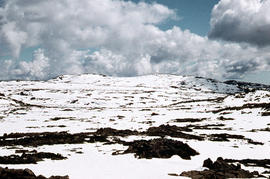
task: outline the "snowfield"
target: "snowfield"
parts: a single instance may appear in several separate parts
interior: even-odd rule
[[[158,127],[162,125],[168,125],[192,129],[183,133],[203,137],[203,140],[174,137],[170,135],[162,137],[184,142],[199,153],[188,160],[175,155],[169,158],[155,158],[149,159],[135,157],[133,153],[117,155],[111,155],[117,151],[125,151],[128,147],[119,143],[106,144],[100,141],[89,143],[88,142],[30,146],[20,145],[0,145],[0,156],[8,156],[14,154],[19,150],[58,153],[64,156],[66,160],[54,160],[46,159],[35,164],[0,164],[1,167],[18,168],[29,168],[37,175],[41,174],[47,177],[54,175],[67,175],[72,179],[122,179],[178,178],[185,178],[180,176],[172,176],[168,174],[180,174],[185,171],[196,170],[203,170],[202,165],[204,160],[208,158],[215,160],[219,157],[230,159],[269,159],[270,153],[270,95],[269,88],[249,84],[246,88],[242,85],[225,83],[209,79],[187,76],[165,75],[152,75],[136,77],[109,77],[100,75],[87,74],[83,75],[66,75],[46,81],[0,81],[0,137],[0,143],[7,134],[18,133],[66,132],[70,134],[94,132],[102,128],[111,128],[119,130],[129,130],[141,132],[147,131],[151,127]],[[122,141],[147,140],[158,138],[162,136],[137,135],[117,136],[108,137],[109,141],[116,137]],[[256,170],[261,173],[270,169],[263,167],[250,167],[242,165],[242,168],[252,171]],[[225,139],[217,134],[226,134],[231,135]],[[238,135],[238,137],[232,137],[232,135]]]

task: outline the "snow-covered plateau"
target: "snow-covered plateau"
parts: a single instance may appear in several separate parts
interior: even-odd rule
[[[165,75],[153,75],[134,77],[109,77],[101,75],[86,74],[82,75],[65,75],[46,81],[0,81],[0,167],[6,167],[14,169],[23,169],[28,168],[38,175],[49,177],[53,175],[63,176],[67,175],[72,179],[130,179],[185,178],[179,175],[183,172],[193,170],[200,171],[207,169],[203,165],[204,160],[209,158],[214,161],[219,157],[238,160],[249,159],[263,160],[270,159],[270,86],[231,81],[221,82],[210,79],[187,76]],[[155,144],[155,149],[148,148],[144,151],[131,152],[137,148],[131,145],[133,141],[154,141],[154,139],[173,141],[181,141],[197,152],[186,157],[172,151],[166,152],[166,142],[159,146]],[[52,157],[45,157],[41,160],[32,162],[26,161],[22,163],[18,162],[14,159],[8,161],[8,156],[19,157],[27,154],[40,153],[60,154],[65,159],[56,159]],[[258,171],[261,176],[269,177],[270,163],[260,166],[254,164],[246,165],[239,161],[241,168],[251,172]],[[149,151],[155,150],[160,146],[163,150],[155,155]]]

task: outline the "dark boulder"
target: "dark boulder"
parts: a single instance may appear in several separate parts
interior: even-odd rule
[[[193,156],[200,154],[188,145],[180,141],[173,140],[167,139],[154,139],[149,141],[145,140],[139,140],[131,142],[127,142],[123,145],[127,145],[129,146],[127,150],[123,152],[125,153],[123,154],[131,153],[135,153],[135,156],[142,158],[152,159],[153,158],[169,158],[173,156],[173,155],[177,155],[184,159],[190,159],[192,155]]]

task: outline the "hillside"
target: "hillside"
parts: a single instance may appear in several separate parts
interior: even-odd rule
[[[71,179],[90,178],[163,178],[180,178],[179,174],[185,171],[196,170],[203,170],[202,165],[207,158],[215,160],[219,157],[236,160],[229,163],[241,162],[243,170],[256,171],[265,176],[269,176],[264,171],[269,171],[270,162],[263,159],[269,159],[270,132],[270,87],[266,85],[253,84],[233,81],[221,82],[209,79],[187,76],[165,75],[152,75],[136,77],[109,77],[100,75],[86,74],[84,75],[66,75],[46,81],[0,81],[0,157],[0,167],[19,168],[29,168],[37,175],[41,174],[47,177],[54,175],[68,175]],[[239,161],[245,159],[255,159],[260,161],[247,162]],[[27,160],[20,156],[30,154]],[[14,160],[14,156],[9,158],[12,154],[17,156],[19,160]],[[48,154],[41,155],[35,155],[43,152]]]

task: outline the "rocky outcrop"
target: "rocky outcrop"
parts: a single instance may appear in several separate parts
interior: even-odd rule
[[[169,158],[173,156],[173,155],[177,155],[184,159],[190,159],[192,155],[193,156],[200,154],[188,145],[180,141],[173,140],[167,139],[154,139],[152,140],[139,140],[131,142],[127,142],[123,145],[127,145],[129,146],[127,150],[123,152],[125,153],[123,154],[131,153],[135,153],[135,156],[139,158],[144,158],[148,159],[157,158]]]
[[[190,171],[181,173],[180,177],[181,176],[190,177],[193,179],[211,179],[215,178],[216,179],[235,178],[249,178],[258,177],[259,175],[259,173],[255,171],[256,172],[250,172],[246,170],[241,169],[241,166],[239,165],[230,164],[224,160],[220,157],[214,162],[210,159],[205,160],[203,166],[204,167],[209,168],[203,171]]]
[[[15,169],[1,168],[0,166],[0,178],[3,179],[69,179],[69,177],[67,176],[52,176],[48,178],[45,177],[41,175],[37,176],[29,169]]]

